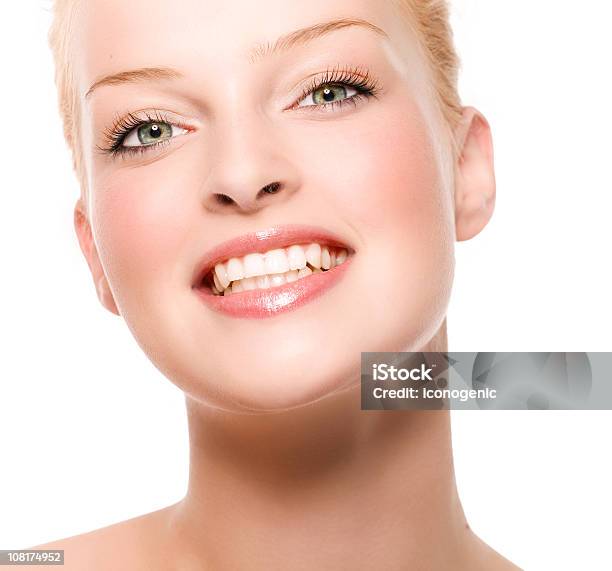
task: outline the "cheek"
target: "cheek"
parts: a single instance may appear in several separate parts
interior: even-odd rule
[[[377,106],[354,123],[326,132],[324,152],[310,152],[304,162],[310,165],[309,175],[317,177],[316,186],[329,192],[328,201],[337,206],[338,213],[347,213],[347,217],[359,233],[370,238],[379,234],[387,235],[395,229],[404,236],[432,236],[434,230],[438,235],[452,219],[451,191],[442,187],[436,159],[427,128],[421,119],[419,112],[404,101],[399,104],[393,103],[382,109]]]
[[[186,189],[193,188],[193,182],[178,164],[173,166],[175,159],[170,157],[165,160],[139,168],[115,171],[109,181],[98,181],[95,187],[92,215],[95,236],[101,259],[119,305],[130,295],[157,295],[162,293],[155,288],[164,288],[166,284],[185,277],[176,272],[178,259],[177,254],[189,238],[187,231],[189,219],[197,213]]]
[[[359,263],[362,286],[355,294],[354,304],[369,309],[370,322],[379,333],[381,346],[387,351],[395,343],[405,342],[417,345],[437,330],[448,306],[454,268],[453,212],[451,189],[443,187],[436,157],[427,127],[420,118],[419,112],[404,103],[385,110],[379,107],[358,127],[352,124],[350,137],[343,133],[334,142],[331,132],[327,142],[333,151],[319,157],[317,170],[328,174],[325,180],[321,177],[318,186],[328,192],[328,199],[345,222],[353,228],[361,241]],[[402,346],[397,350],[410,350]]]
[[[358,199],[353,202],[363,225],[375,240],[380,236],[379,248],[384,250],[384,240],[394,257],[415,271],[427,272],[431,277],[446,264],[453,247],[452,231],[453,215],[451,191],[443,186],[438,165],[427,129],[415,116],[388,118],[389,128],[379,130],[371,135],[372,147],[369,158],[364,157],[363,162],[366,166],[358,188]]]

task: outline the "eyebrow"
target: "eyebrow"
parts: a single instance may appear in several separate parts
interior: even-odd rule
[[[120,84],[163,80],[181,78],[184,74],[172,68],[162,67],[150,67],[126,71],[106,76],[92,84],[84,97],[87,98],[98,88],[105,85],[118,85]]]
[[[341,18],[317,24],[297,30],[289,34],[282,36],[273,44],[269,42],[265,44],[260,44],[251,50],[250,57],[250,61],[253,63],[267,56],[278,53],[309,42],[313,40],[335,31],[351,27],[360,27],[370,30],[383,37],[387,38],[388,36],[381,28],[363,19],[357,19]]]
[[[360,27],[370,30],[383,37],[388,37],[384,30],[366,20],[358,19],[341,18],[306,27],[282,36],[273,43],[258,44],[250,50],[249,57],[250,62],[254,63],[266,57],[307,43],[335,31],[352,27]],[[105,85],[116,85],[130,83],[158,81],[183,78],[184,74],[176,69],[165,67],[147,67],[108,75],[94,82],[85,94],[86,99],[98,88]]]

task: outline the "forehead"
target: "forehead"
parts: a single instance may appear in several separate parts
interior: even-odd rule
[[[244,63],[259,48],[273,43],[280,37],[310,26],[340,19],[363,20],[384,31],[391,42],[402,43],[406,38],[406,28],[392,2],[384,0],[313,0],[290,2],[286,0],[232,0],[227,2],[191,0],[90,0],[81,4],[76,16],[74,51],[79,87],[82,94],[99,76],[137,67],[172,66],[194,71]],[[359,43],[360,34],[373,33],[365,28],[354,26],[346,40]]]

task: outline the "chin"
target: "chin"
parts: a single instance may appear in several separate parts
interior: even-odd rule
[[[226,370],[220,375],[226,381],[217,393],[220,397],[208,403],[215,407],[237,412],[252,413],[278,412],[305,406],[328,397],[349,386],[358,386],[360,379],[360,353],[341,354],[337,351],[303,351],[297,355],[289,353],[255,361],[246,370],[242,367]]]

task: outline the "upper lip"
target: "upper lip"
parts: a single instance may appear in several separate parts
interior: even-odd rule
[[[354,250],[344,240],[334,233],[320,227],[303,225],[285,225],[272,227],[242,235],[219,244],[208,251],[197,265],[194,274],[194,287],[200,285],[204,279],[217,263],[226,261],[231,258],[244,256],[250,253],[264,253],[273,249],[286,247],[295,244],[305,244],[315,242],[326,245],[339,247],[347,249],[350,255]]]

